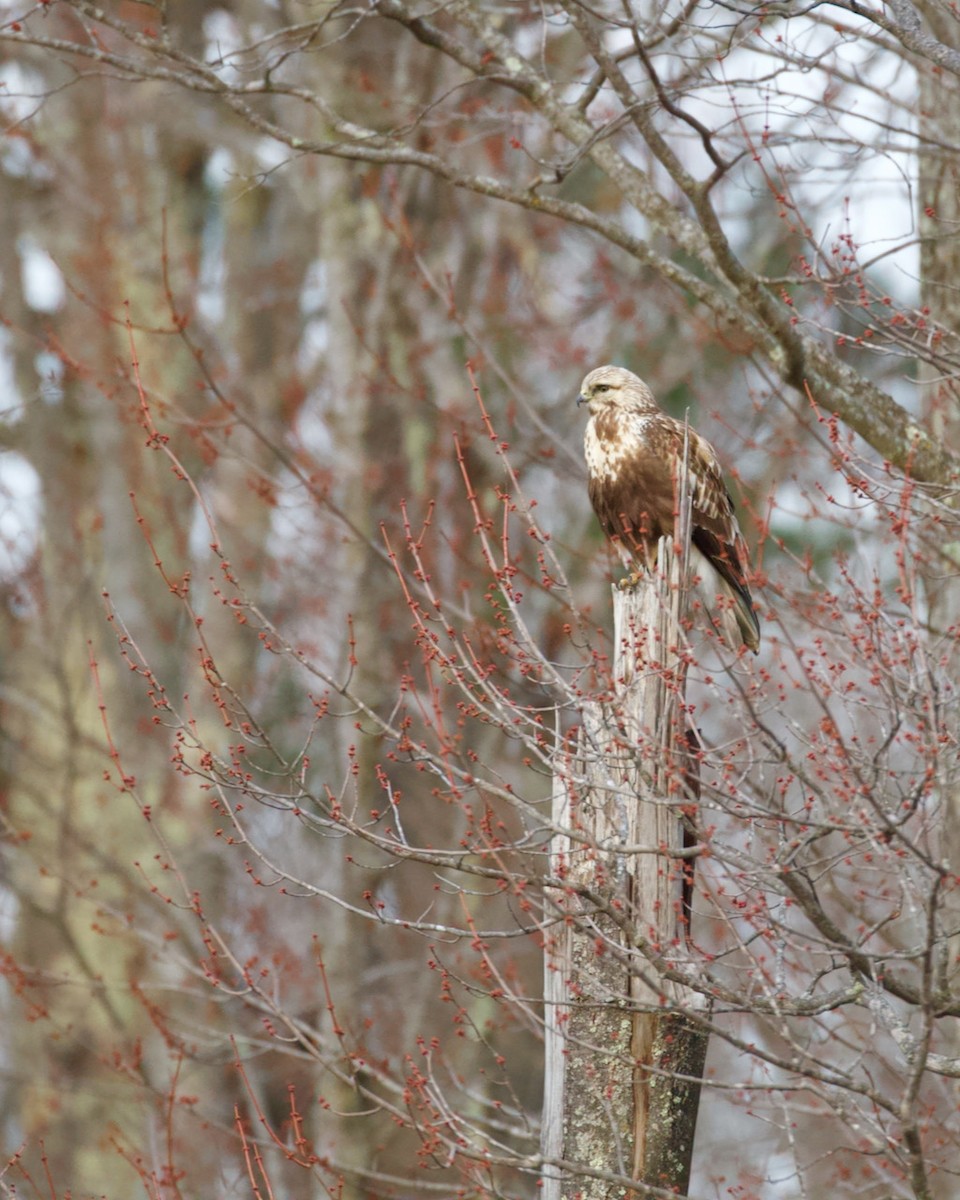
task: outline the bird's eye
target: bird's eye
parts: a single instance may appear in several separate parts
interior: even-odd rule
[[[609,392],[611,385],[604,383],[597,383],[594,388],[595,392]]]

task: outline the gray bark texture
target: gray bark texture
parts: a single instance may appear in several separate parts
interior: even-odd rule
[[[548,1030],[544,1152],[547,1159],[562,1159],[567,1169],[545,1177],[546,1199],[610,1200],[624,1195],[624,1176],[642,1186],[625,1194],[644,1195],[648,1187],[686,1193],[690,1173],[701,1075],[707,1047],[707,1033],[696,1017],[703,1000],[663,978],[657,965],[684,934],[682,811],[695,800],[695,783],[687,766],[690,743],[680,715],[684,678],[682,625],[684,564],[670,538],[660,541],[659,570],[629,590],[614,589],[615,651],[613,694],[585,710],[576,774],[587,784],[572,802],[562,780],[555,789],[557,824],[571,832],[556,838],[553,870],[569,879],[564,932],[547,953]]]

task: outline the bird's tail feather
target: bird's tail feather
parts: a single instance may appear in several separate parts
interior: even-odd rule
[[[726,580],[721,580],[724,589],[733,601],[733,607],[732,612],[743,643],[756,654],[759,650],[760,640],[760,624],[749,591],[732,585]]]
[[[741,642],[756,654],[759,650],[760,640],[760,627],[749,590],[721,573],[713,562],[695,548],[696,558],[695,569],[701,580],[699,589],[705,609],[711,616],[728,645],[735,650]],[[717,598],[722,598],[723,603],[718,605]]]

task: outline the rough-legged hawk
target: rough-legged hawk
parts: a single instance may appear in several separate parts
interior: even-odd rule
[[[585,434],[585,453],[589,476],[589,496],[604,533],[611,539],[629,571],[653,566],[659,537],[673,534],[686,427],[660,410],[648,386],[629,370],[607,364],[592,371],[584,378],[577,404],[586,403],[591,415]],[[760,642],[760,628],[747,581],[747,551],[714,449],[693,431],[687,428],[688,493],[691,499],[691,560],[704,594],[710,598],[711,615],[732,646],[737,638],[756,653]]]

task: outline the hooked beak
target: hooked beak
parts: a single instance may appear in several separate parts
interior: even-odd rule
[[[588,399],[581,394],[578,394],[576,404],[578,408],[582,405],[588,403]]]

